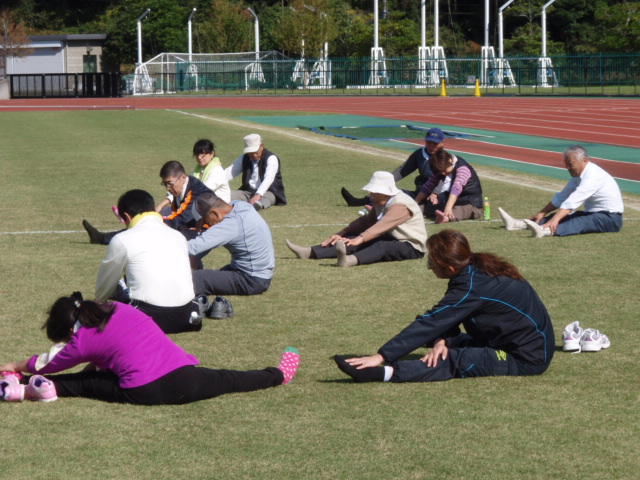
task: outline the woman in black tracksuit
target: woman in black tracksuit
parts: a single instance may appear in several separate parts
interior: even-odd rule
[[[409,382],[439,381],[460,378],[505,375],[537,375],[546,372],[553,356],[555,340],[551,321],[545,307],[533,288],[521,275],[515,266],[490,253],[472,253],[467,239],[458,231],[444,230],[428,238],[428,266],[438,278],[448,278],[449,282],[446,294],[432,309],[419,316],[401,332],[381,347],[376,355],[346,359],[341,356],[334,357],[339,368],[359,382],[376,381]],[[419,360],[399,361],[403,357],[425,344],[433,349]],[[460,324],[467,332],[461,333]]]

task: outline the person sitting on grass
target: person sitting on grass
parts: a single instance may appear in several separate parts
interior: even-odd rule
[[[423,258],[426,247],[427,234],[422,213],[414,200],[396,187],[392,173],[379,171],[374,173],[370,181],[363,189],[369,192],[374,208],[366,215],[359,217],[342,230],[331,236],[321,244],[310,247],[301,247],[292,243],[287,239],[286,244],[300,259],[314,259],[337,258],[339,267],[347,267],[370,264],[378,262],[397,261]]]
[[[193,147],[193,154],[197,163],[192,175],[201,182],[218,196],[226,202],[230,202],[230,189],[226,175],[219,158],[215,156],[215,146],[211,140],[205,139],[201,139],[196,142]],[[167,194],[167,196],[161,203],[156,206],[156,211],[162,214],[164,209],[169,207],[173,200],[173,194]]]
[[[199,197],[194,205],[193,212],[194,218],[198,219],[198,228],[202,227],[206,224],[210,227],[187,243],[194,270],[191,274],[196,295],[256,295],[264,293],[270,287],[275,267],[275,257],[271,233],[268,224],[254,208],[245,201],[235,200],[228,204],[211,192]],[[218,270],[204,269],[201,259],[216,247],[224,247],[231,255],[230,263]]]
[[[125,221],[127,229],[113,238],[101,263],[96,280],[95,300],[100,303],[113,299],[133,306],[153,318],[166,334],[201,330],[203,316],[210,316],[211,306],[206,296],[195,297],[187,243],[184,236],[164,223],[160,214],[154,211],[154,199],[147,191],[137,189],[125,192],[119,199],[118,208]]]
[[[480,181],[474,169],[463,158],[455,156],[442,149],[432,155],[429,161],[432,173],[428,180],[423,186],[420,192],[416,197],[416,202],[420,203],[427,198],[424,207],[424,216],[435,220],[437,224],[453,221],[482,218],[482,190]]]
[[[624,206],[620,189],[614,178],[603,169],[591,161],[587,150],[580,146],[572,146],[564,151],[564,164],[572,177],[563,190],[555,194],[550,202],[540,211],[528,219],[521,220],[513,218],[501,208],[498,209],[507,230],[531,230],[533,237],[564,236],[592,233],[616,233],[622,229]],[[584,204],[584,212],[575,210]]]
[[[278,367],[247,371],[217,370],[197,366],[199,359],[187,353],[164,334],[151,318],[131,306],[115,302],[103,304],[83,300],[77,292],[73,296],[56,299],[43,326],[49,339],[58,344],[48,353],[0,366],[3,376],[0,386],[2,398],[6,401],[20,401],[25,398],[42,401],[52,401],[59,397],[84,397],[110,402],[146,405],[183,404],[211,398],[228,393],[253,391],[289,383],[295,376],[301,357],[296,349],[287,346]],[[81,372],[47,376],[88,362],[88,366]],[[19,372],[32,373],[27,386],[21,383]]]
[[[192,214],[192,206],[198,196],[207,193],[211,193],[210,189],[195,177],[186,175],[185,170],[181,163],[176,161],[169,161],[163,165],[160,171],[161,183],[172,196],[171,213],[163,218],[165,224],[174,229],[179,231],[188,238],[193,238],[196,234],[195,230],[196,222]],[[82,224],[89,236],[91,244],[97,244],[108,245],[113,237],[125,230],[104,233],[95,228],[85,219]],[[118,212],[120,216],[123,212]]]
[[[338,367],[357,382],[387,381],[396,382],[427,382],[463,378],[493,376],[539,375],[547,370],[553,357],[555,346],[553,327],[546,308],[531,285],[525,280],[514,265],[490,253],[473,253],[465,235],[457,231],[446,229],[428,238],[428,266],[438,278],[449,280],[447,290],[441,301],[423,315],[418,315],[414,321],[379,349],[376,355],[352,358],[334,357]],[[415,350],[426,345],[432,349],[419,360],[400,360]],[[467,333],[461,333],[461,324]]]
[[[273,205],[283,206],[287,204],[281,170],[281,161],[279,157],[265,148],[262,137],[258,134],[250,134],[244,137],[244,146],[243,153],[229,166],[225,170],[228,182],[242,174],[242,184],[238,190],[231,190],[231,200],[241,200],[249,202],[257,210],[266,209]]]
[[[417,170],[418,174],[414,179],[415,191],[407,190],[402,191],[415,199],[424,183],[426,182],[431,174],[429,163],[430,157],[443,148],[445,137],[444,132],[438,128],[430,128],[425,135],[425,146],[416,150],[407,158],[403,164],[399,166],[392,172],[395,182],[398,182],[411,174]],[[341,190],[341,194],[349,206],[366,206],[371,204],[371,199],[367,196],[360,198],[354,197],[344,186]]]

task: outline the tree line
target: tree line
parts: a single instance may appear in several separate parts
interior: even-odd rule
[[[144,61],[162,52],[187,52],[187,18],[195,7],[197,12],[193,18],[193,53],[249,52],[254,50],[254,18],[248,8],[258,14],[261,50],[276,50],[291,58],[318,58],[325,42],[329,47],[329,54],[334,57],[368,57],[373,46],[374,28],[373,0],[257,0],[251,3],[237,0],[4,0],[1,7],[7,21],[0,23],[0,35],[12,25],[31,35],[58,34],[104,33],[108,35],[103,54],[107,65],[132,65],[137,59],[137,19],[148,7],[152,12],[142,22]],[[547,9],[547,54],[552,54],[640,51],[640,2],[621,0],[558,0]],[[443,47],[447,56],[477,56],[484,43],[484,0],[439,0],[439,45]],[[416,56],[421,42],[421,0],[379,0],[379,46],[383,48],[387,57]],[[515,0],[503,13],[505,55],[539,55],[541,51],[541,8],[549,0]],[[508,0],[490,0],[490,44],[498,49],[498,10]],[[434,0],[424,0],[426,4],[426,45],[434,45]]]

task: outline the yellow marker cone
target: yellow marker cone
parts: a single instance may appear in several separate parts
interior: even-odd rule
[[[446,82],[445,78],[442,78],[441,81],[441,91],[440,95],[441,97],[445,97],[447,96],[446,87]]]
[[[481,97],[480,84],[478,79],[476,78],[475,85],[474,97]]]

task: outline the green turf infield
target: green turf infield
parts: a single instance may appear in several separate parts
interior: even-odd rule
[[[563,327],[573,321],[601,330],[611,338],[611,349],[597,353],[573,355],[557,351],[549,372],[539,377],[469,379],[430,384],[353,384],[331,361],[333,354],[370,354],[441,297],[447,285],[427,270],[423,260],[338,269],[332,261],[302,261],[285,248],[285,237],[300,245],[316,244],[357,216],[357,209],[346,207],[339,193],[342,185],[357,193],[375,170],[392,170],[407,153],[386,148],[354,147],[352,141],[245,120],[256,112],[201,110],[186,115],[167,110],[4,113],[0,114],[0,157],[4,178],[0,199],[3,224],[0,234],[1,274],[0,363],[47,351],[51,346],[40,328],[53,299],[78,289],[90,298],[105,247],[90,244],[80,224],[84,217],[105,231],[121,227],[110,210],[120,194],[131,188],[146,188],[158,200],[165,194],[157,173],[164,162],[177,158],[189,169],[195,165],[190,153],[196,139],[211,138],[225,167],[241,152],[243,135],[260,132],[268,148],[280,156],[289,206],[271,208],[261,213],[272,228],[277,265],[271,289],[257,297],[229,297],[237,314],[232,320],[207,320],[202,332],[172,336],[174,340],[208,367],[242,369],[276,365],[283,347],[293,345],[303,356],[299,374],[289,386],[251,393],[229,395],[189,405],[150,407],[106,404],[86,399],[62,399],[53,403],[0,404],[3,421],[1,477],[15,479],[366,479],[631,479],[637,477],[638,439],[638,301],[640,210],[627,207],[622,233],[534,239],[526,232],[506,232],[497,218],[498,205],[516,216],[527,216],[541,208],[564,181],[488,167],[479,168],[485,192],[493,203],[493,221],[462,222],[454,226],[467,235],[475,251],[494,251],[512,260],[535,287],[551,314],[559,349]],[[226,264],[229,255],[221,249],[204,258],[205,268],[217,268]],[[629,205],[638,206],[639,197],[626,194]],[[410,188],[413,180],[407,177],[399,186]],[[444,227],[428,224],[431,234]]]

